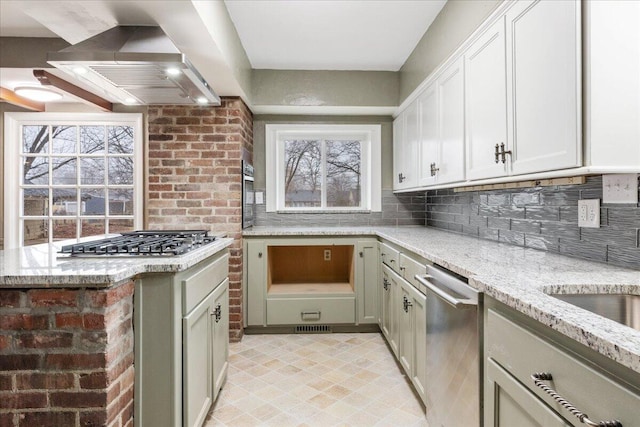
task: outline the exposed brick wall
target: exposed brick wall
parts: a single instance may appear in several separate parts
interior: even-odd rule
[[[54,426],[100,426],[121,427],[133,425],[134,340],[132,322],[134,283],[129,281],[106,289],[58,289],[0,290],[0,426]]]
[[[207,229],[217,233],[225,233],[236,240],[230,248],[229,278],[230,282],[230,339],[236,341],[242,338],[242,286],[241,160],[251,160],[253,149],[253,133],[252,114],[240,98],[224,98],[220,107],[164,106],[151,107],[148,112],[149,128],[147,216],[148,227],[154,229]]]

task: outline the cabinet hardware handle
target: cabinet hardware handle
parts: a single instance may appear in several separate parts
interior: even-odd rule
[[[499,151],[499,144],[496,144],[495,147],[494,155],[495,157],[495,162],[496,164],[499,163],[500,152]]]
[[[431,176],[435,176],[436,174],[439,170],[440,169],[436,167],[436,163],[431,163],[430,166],[430,174]]]
[[[403,296],[403,307],[404,311],[408,313],[408,308],[412,306],[413,304],[408,300],[406,296]]]
[[[364,257],[364,253],[361,251],[360,250],[359,255],[362,259]]]
[[[400,266],[399,269],[403,271],[406,270],[406,267],[402,266]]]
[[[215,322],[217,323],[221,320],[222,314],[221,308],[221,304],[217,304],[212,314],[211,315],[215,317]]]
[[[386,278],[383,278],[383,286],[384,290],[388,290],[390,283]]]
[[[390,262],[391,263],[395,263],[395,259],[391,259]]]
[[[595,422],[589,419],[587,414],[583,413],[554,390],[541,381],[552,381],[553,379],[552,374],[547,372],[532,373],[531,378],[536,386],[540,388],[550,396],[559,404],[575,416],[583,423],[589,426],[596,427],[623,427],[619,420],[612,420]]]
[[[398,176],[399,183],[402,183],[406,178],[407,177],[402,174],[404,173],[399,173]]]
[[[258,255],[259,258],[262,258],[263,254],[262,252],[259,252]]]
[[[512,155],[512,151],[511,150],[505,151],[505,145],[506,144],[502,143],[500,145],[501,150],[500,155],[501,153],[501,160],[503,164],[506,163],[506,154]]]

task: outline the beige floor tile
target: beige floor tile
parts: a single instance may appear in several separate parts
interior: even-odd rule
[[[428,427],[424,415],[424,408],[417,398],[380,334],[368,333],[364,334],[338,334],[246,335],[240,343],[230,343],[230,364],[227,381],[206,422],[205,427],[277,426],[282,427],[338,427],[405,426]]]

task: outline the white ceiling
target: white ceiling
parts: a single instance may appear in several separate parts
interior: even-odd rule
[[[395,71],[399,70],[442,8],[447,0],[224,0],[253,68],[258,69],[333,70],[380,70]]]
[[[381,70],[396,71],[400,68],[444,5],[445,0],[227,0],[84,0],[0,0],[0,37],[60,37],[73,45],[117,25],[158,25],[170,36],[176,45],[190,60],[220,96],[239,96],[249,99],[235,77],[233,65],[227,61],[223,43],[218,45],[214,26],[219,23],[218,17],[226,16],[225,5],[233,21],[253,68],[263,69],[318,70]],[[0,86],[11,88],[23,83],[37,84],[29,69],[11,71],[0,63]],[[66,96],[64,102],[76,100]]]

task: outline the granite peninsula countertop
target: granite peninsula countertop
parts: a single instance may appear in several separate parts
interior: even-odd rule
[[[640,332],[550,296],[546,293],[622,293],[640,295],[640,271],[560,255],[548,252],[480,239],[426,227],[401,227],[255,227],[244,231],[244,237],[347,236],[376,236],[445,267],[468,278],[471,286],[526,315],[579,342],[607,357],[635,371],[640,373]]]
[[[78,240],[63,241],[51,244],[43,244],[0,251],[0,290],[8,288],[96,287],[106,287],[144,273],[172,273],[184,270],[213,255],[231,245],[234,239],[221,237],[212,243],[178,256],[148,257],[140,256],[136,257],[102,256],[72,258],[65,254],[58,254],[60,247],[66,244],[77,242]],[[105,236],[94,236],[90,238],[84,238],[79,241],[96,240]]]

